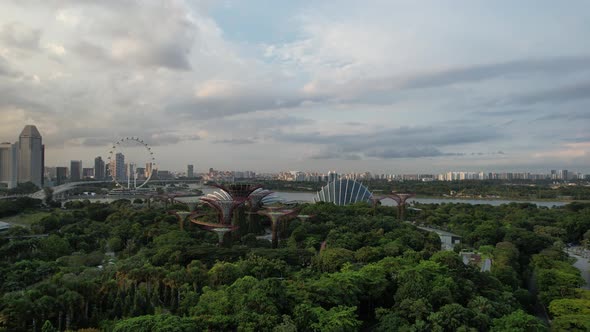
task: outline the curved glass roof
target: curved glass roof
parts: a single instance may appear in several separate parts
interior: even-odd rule
[[[355,180],[349,179],[341,179],[330,183],[325,186],[319,191],[318,191],[314,200],[316,202],[331,202],[337,205],[343,205],[352,204],[358,202],[370,202],[372,194],[367,188]]]

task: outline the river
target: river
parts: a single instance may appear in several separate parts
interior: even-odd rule
[[[590,250],[584,249],[581,247],[572,247],[567,249],[567,252],[571,258],[572,257],[576,259],[576,262],[572,265],[580,271],[581,275],[586,284],[582,288],[590,290]]]

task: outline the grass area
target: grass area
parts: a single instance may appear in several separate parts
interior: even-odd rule
[[[0,218],[0,220],[11,224],[28,227],[33,223],[45,217],[50,215],[50,212],[26,212],[9,217]]]

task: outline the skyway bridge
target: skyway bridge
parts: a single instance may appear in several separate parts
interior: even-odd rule
[[[56,186],[51,188],[54,199],[61,199],[65,198],[65,194],[70,191],[76,188],[86,186],[91,186],[96,184],[111,183],[114,181],[110,180],[96,180],[92,181],[87,181],[71,182]],[[194,183],[201,184],[203,180],[199,179],[171,179],[167,180],[153,179],[150,181],[150,185],[161,184],[169,184]],[[32,194],[26,195],[22,195],[0,196],[0,199],[15,199],[21,197],[27,197],[44,200],[46,199],[46,192],[42,189]]]

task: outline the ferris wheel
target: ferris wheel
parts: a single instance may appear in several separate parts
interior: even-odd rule
[[[107,161],[111,176],[114,182],[121,188],[134,189],[138,189],[146,185],[151,178],[153,173],[156,169],[156,163],[155,158],[150,146],[141,139],[137,137],[124,137],[112,144]],[[125,162],[125,156],[124,151],[128,148],[138,148],[141,152],[141,162],[145,162],[145,169],[137,166],[136,162],[131,161]],[[141,168],[145,172],[138,172]]]

